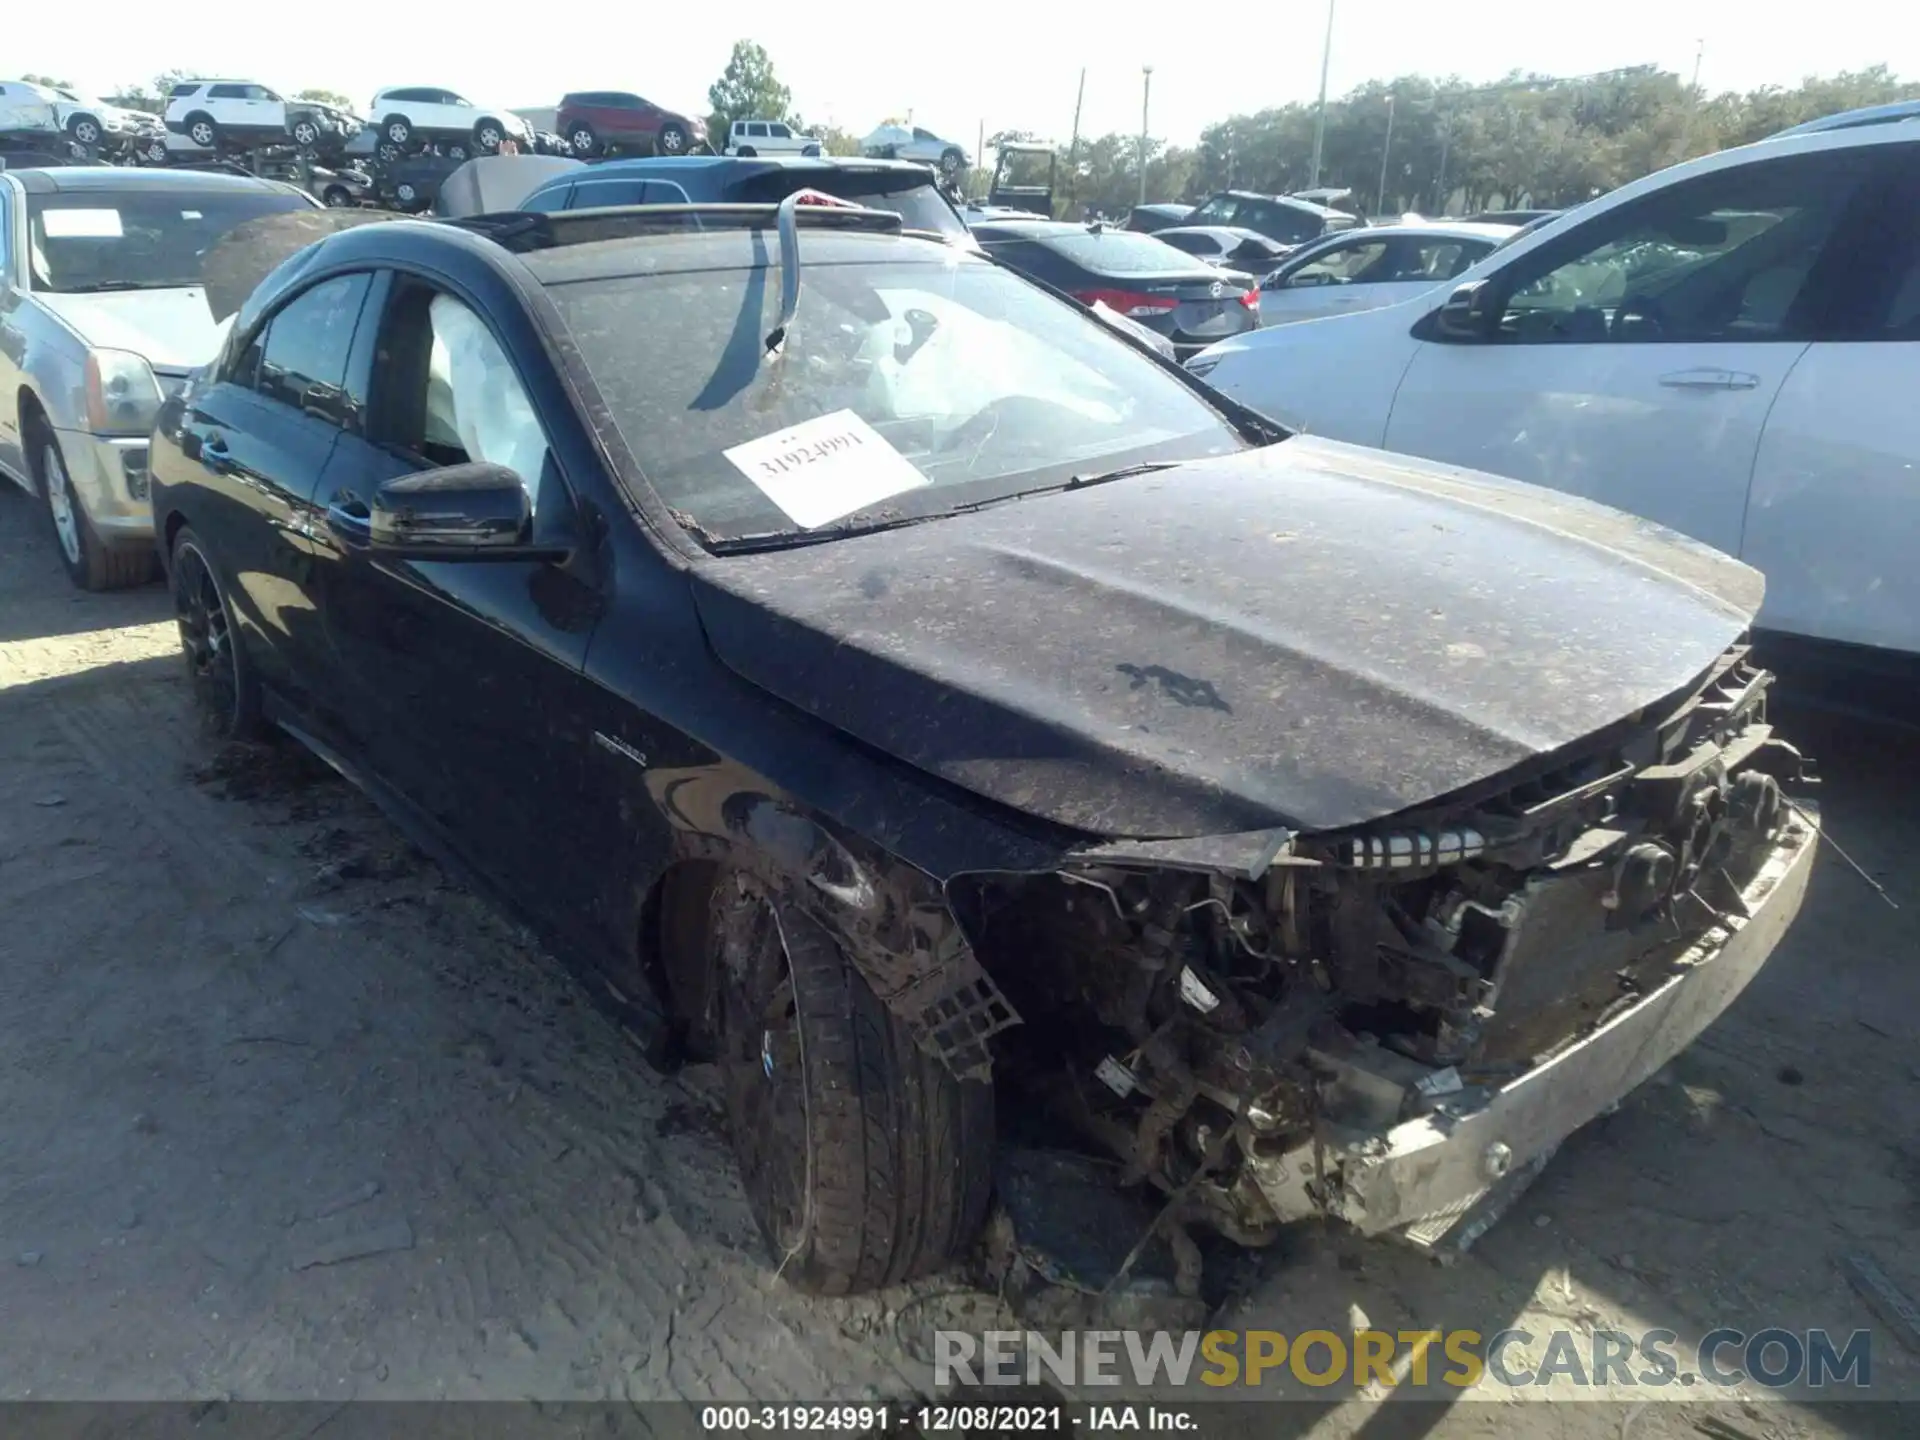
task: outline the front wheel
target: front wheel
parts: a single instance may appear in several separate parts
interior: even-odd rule
[[[570,148],[575,156],[584,157],[593,155],[597,148],[597,136],[590,126],[583,122],[577,124],[572,128],[567,137]]]
[[[262,730],[260,694],[232,623],[232,612],[203,544],[191,528],[184,527],[174,536],[170,567],[177,626],[196,706],[209,733],[219,741],[255,738]]]
[[[328,186],[321,197],[324,205],[329,208],[350,208],[354,203],[352,193],[344,187],[336,184]]]
[[[68,126],[69,133],[72,140],[81,146],[91,148],[99,143],[102,133],[99,123],[90,116],[78,115],[72,118]]]
[[[504,132],[499,122],[489,119],[481,121],[476,127],[473,138],[479,153],[489,155],[497,153],[500,149],[504,139]]]
[[[991,1189],[994,1115],[991,1084],[962,1081],[916,1045],[907,1027],[882,1004],[827,930],[803,912],[742,889],[736,877],[723,874],[713,893],[719,1045],[731,1133],[746,1192],[782,1275],[799,1290],[828,1296],[863,1292],[933,1273],[950,1265],[973,1239],[984,1219]]]
[[[318,126],[312,119],[302,119],[295,122],[291,129],[291,135],[296,145],[306,149],[311,149],[319,145],[320,131]]]
[[[149,547],[110,547],[97,533],[72,482],[59,443],[43,423],[32,429],[36,473],[45,507],[62,562],[73,583],[81,589],[96,592],[131,587],[152,578],[155,556]]]
[[[757,156],[756,148],[749,146],[741,146],[735,152],[738,157],[743,158],[749,158]]]
[[[194,145],[202,149],[211,150],[216,148],[220,135],[219,129],[210,116],[200,113],[188,117],[186,128],[187,136]]]
[[[659,132],[657,148],[661,154],[671,156],[683,155],[687,153],[691,136],[685,127],[676,122],[668,122]]]
[[[965,156],[956,148],[949,148],[940,155],[939,166],[941,174],[950,181],[958,177],[965,163]]]

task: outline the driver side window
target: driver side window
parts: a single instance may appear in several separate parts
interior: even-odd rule
[[[1594,343],[1612,341],[1761,341],[1805,338],[1827,269],[1819,263],[1869,168],[1865,155],[1825,153],[1739,166],[1669,188],[1598,219],[1518,265],[1499,323],[1500,338],[1516,343]]]
[[[433,468],[482,460],[507,467],[520,477],[538,514],[542,479],[548,468],[548,443],[539,419],[512,363],[484,321],[459,299],[419,283],[400,281],[383,321],[377,355],[379,403],[372,420],[373,440]]]
[[[1287,289],[1356,283],[1387,251],[1387,241],[1375,241],[1334,248],[1299,269],[1286,282]]]

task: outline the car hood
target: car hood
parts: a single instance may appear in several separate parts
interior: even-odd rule
[[[33,298],[74,330],[92,347],[122,350],[141,355],[157,370],[186,370],[208,362],[218,350],[225,331],[216,321],[203,287],[88,294],[36,292]]]
[[[1572,743],[1690,685],[1744,632],[1763,595],[1758,572],[1675,533],[1572,496],[1335,442],[1299,437],[1264,449],[836,542],[719,559],[696,570],[693,585],[710,642],[724,663],[754,684],[879,750],[981,796],[1058,824],[1102,836],[1177,837],[1267,829],[1320,830],[1366,822],[1445,795]]]

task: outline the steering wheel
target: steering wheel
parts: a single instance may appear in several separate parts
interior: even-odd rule
[[[1610,334],[1617,337],[1627,329],[1658,335],[1663,333],[1666,327],[1658,302],[1648,296],[1629,296],[1623,298],[1615,309]]]

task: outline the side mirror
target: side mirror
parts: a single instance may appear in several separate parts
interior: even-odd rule
[[[531,503],[520,475],[505,466],[484,462],[473,462],[396,477],[378,486],[368,510],[367,538],[373,548],[423,555],[442,549],[463,552],[523,549],[531,528]]]
[[[1494,300],[1485,280],[1463,284],[1453,290],[1433,318],[1434,333],[1437,338],[1458,341],[1478,341],[1487,338],[1495,312]]]

